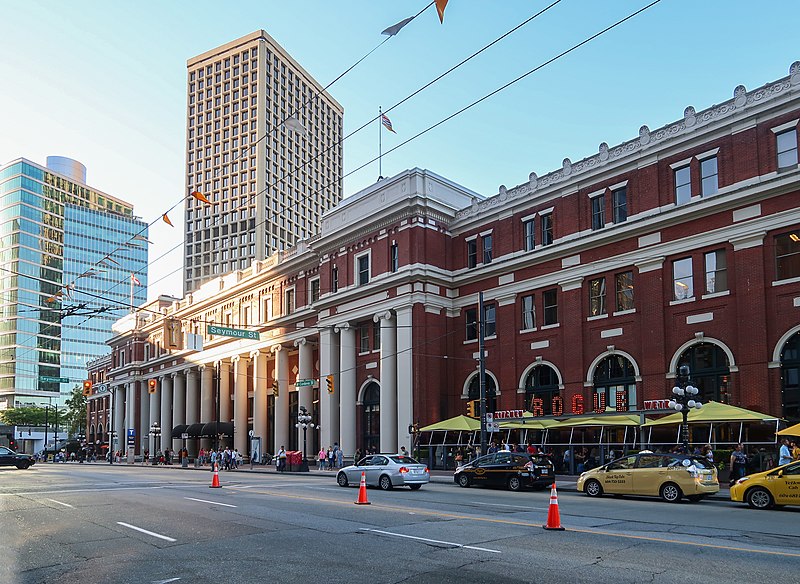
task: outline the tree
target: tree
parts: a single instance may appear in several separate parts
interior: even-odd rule
[[[66,409],[60,417],[63,423],[67,428],[71,436],[79,433],[85,426],[87,399],[83,394],[82,386],[76,385],[71,392],[70,396],[65,402]]]
[[[37,406],[24,406],[26,407],[11,408],[0,411],[0,418],[6,424],[14,426],[44,426],[46,415],[45,408]],[[52,422],[52,415],[50,420]]]

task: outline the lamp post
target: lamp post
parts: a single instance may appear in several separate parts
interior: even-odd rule
[[[312,421],[312,417],[307,410],[305,406],[300,406],[297,421],[294,427],[303,429],[303,456],[300,468],[300,472],[309,472],[309,469],[307,459],[307,445],[306,436],[307,428],[314,428],[315,426]]]
[[[154,461],[157,461],[156,454],[160,449],[160,440],[161,428],[159,423],[156,421],[150,426],[150,433],[154,438],[154,447],[155,451],[153,454]]]
[[[699,389],[689,383],[690,369],[688,365],[683,364],[678,367],[676,375],[676,386],[672,388],[673,398],[669,401],[668,406],[682,414],[682,441],[685,454],[689,454],[689,441],[688,418],[689,410],[694,408],[697,409],[702,409],[702,403],[693,398],[699,393]]]

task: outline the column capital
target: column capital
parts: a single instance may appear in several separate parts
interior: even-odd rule
[[[394,317],[393,313],[389,310],[383,311],[374,315],[373,320],[376,324],[381,320],[390,320]]]
[[[345,322],[335,325],[333,329],[335,331],[334,332],[338,333],[344,330],[350,330],[352,327],[350,323],[349,322]]]
[[[298,339],[293,342],[294,347],[305,346],[308,342],[308,341],[305,337],[301,337],[303,338]]]
[[[239,355],[234,355],[236,356],[232,356],[230,359],[231,364],[235,365],[241,360],[241,356]]]
[[[262,353],[263,352],[259,349],[258,349],[251,351],[249,354],[249,358],[252,359],[259,357]]]
[[[278,353],[283,350],[284,350],[284,348],[282,344],[275,344],[277,345],[272,345],[269,350],[273,353]]]

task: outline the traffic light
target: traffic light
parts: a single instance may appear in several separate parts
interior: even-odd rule
[[[157,389],[157,380],[154,378],[152,378],[148,380],[148,394],[152,394],[156,393]]]
[[[326,378],[327,390],[329,394],[333,394],[335,390],[334,379],[334,374],[330,374],[326,376]]]
[[[91,380],[86,380],[84,381],[83,382],[83,386],[82,395],[85,396],[91,396],[92,382]]]
[[[478,418],[478,413],[477,415],[476,410],[477,400],[471,400],[467,401],[467,416],[474,418]]]
[[[275,398],[279,397],[279,384],[278,380],[274,380],[272,384],[273,395]]]

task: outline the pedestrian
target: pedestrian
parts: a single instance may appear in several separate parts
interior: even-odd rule
[[[779,452],[779,460],[778,462],[779,466],[791,463],[792,459],[791,451],[789,447],[789,440],[784,438],[781,445]]]
[[[714,466],[714,457],[713,450],[711,446],[712,445],[706,445],[703,449],[702,454],[708,461],[710,465]]]
[[[285,447],[282,445],[278,454],[278,472],[285,472],[287,453],[286,455]]]
[[[745,476],[746,472],[747,457],[743,448],[743,444],[739,443],[735,448],[731,455],[730,462],[730,484],[732,485],[739,479]]]
[[[357,448],[354,454],[354,464],[358,464],[361,460],[362,456],[361,450]]]
[[[333,470],[335,466],[335,455],[333,450],[331,446],[329,444],[329,446],[326,453],[328,462],[328,470]]]
[[[408,457],[409,455],[409,454],[406,449],[405,446],[401,446],[399,454],[404,457]]]
[[[793,461],[796,461],[800,460],[800,448],[795,441],[791,441],[790,444],[790,448],[791,454]]]
[[[344,457],[342,448],[338,448],[337,452],[336,450],[337,466],[339,468],[343,468],[344,466],[343,461]]]
[[[149,454],[149,450],[147,449],[144,450],[143,461],[143,465],[147,465],[148,464]]]
[[[198,461],[201,466],[203,466],[205,461],[205,451],[202,447],[199,451],[198,456]]]
[[[319,470],[326,470],[327,455],[323,446],[318,453],[318,464]]]

